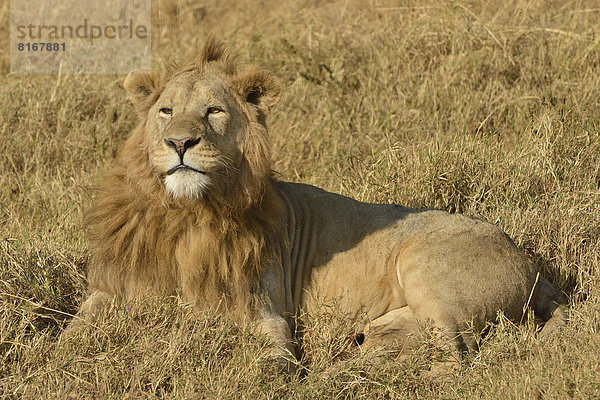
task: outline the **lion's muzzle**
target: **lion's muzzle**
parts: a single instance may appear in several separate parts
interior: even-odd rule
[[[172,138],[168,138],[164,139],[164,140],[168,147],[175,149],[181,160],[183,160],[183,156],[186,151],[200,142],[200,138],[194,139],[190,137],[180,139]]]
[[[202,171],[184,164],[180,164],[170,169],[166,172],[166,175],[171,175],[177,171],[182,170],[189,170],[202,174],[206,174],[206,172]]]

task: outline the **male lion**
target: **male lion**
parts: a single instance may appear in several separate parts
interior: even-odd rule
[[[165,73],[133,72],[123,82],[141,121],[103,179],[99,194],[86,218],[92,255],[88,271],[89,297],[82,305],[77,320],[92,320],[101,306],[113,298],[124,300],[155,294],[178,294],[197,309],[209,309],[225,312],[241,322],[249,322],[274,342],[273,355],[278,358],[292,355],[292,322],[299,309],[311,308],[317,302],[332,301],[369,331],[365,343],[399,342],[406,345],[424,320],[430,321],[463,352],[477,347],[469,328],[480,329],[501,311],[509,318],[519,322],[528,305],[546,322],[544,333],[565,322],[562,297],[546,279],[539,277],[537,268],[500,229],[488,223],[440,211],[411,209],[397,205],[367,204],[308,185],[278,181],[271,176],[270,150],[264,114],[278,101],[282,85],[270,72],[237,64],[220,43],[209,41],[196,61]]]

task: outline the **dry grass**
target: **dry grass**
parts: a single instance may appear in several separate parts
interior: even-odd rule
[[[337,315],[320,315],[304,334],[305,379],[286,379],[264,361],[264,342],[215,315],[191,320],[175,299],[149,299],[144,303],[114,306],[99,323],[67,341],[57,340],[68,314],[73,312],[84,291],[87,254],[80,227],[82,209],[90,203],[90,187],[135,124],[134,112],[126,102],[120,76],[8,76],[8,53],[0,54],[0,136],[0,313],[0,398],[297,398],[302,399],[367,398],[600,398],[600,99],[600,9],[596,1],[348,1],[286,0],[278,2],[206,1],[201,6],[190,0],[156,0],[153,39],[155,66],[193,55],[209,33],[226,40],[244,60],[270,68],[285,81],[285,96],[269,118],[275,157],[274,168],[284,179],[311,183],[367,201],[394,202],[417,207],[434,207],[484,218],[503,227],[538,263],[570,300],[572,319],[568,327],[546,342],[537,341],[532,323],[517,327],[500,318],[473,358],[462,369],[437,377],[425,373],[434,359],[444,356],[433,340],[405,360],[391,356],[378,368],[368,368],[369,355],[352,345],[349,326]],[[8,1],[0,2],[0,43],[7,49]]]

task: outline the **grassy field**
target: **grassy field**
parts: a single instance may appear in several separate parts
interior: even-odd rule
[[[8,0],[0,1],[0,183],[0,398],[54,398],[281,399],[483,398],[531,399],[600,398],[600,4],[596,1],[365,1],[285,0],[277,2],[162,0],[154,1],[153,64],[159,70],[165,63],[194,56],[210,33],[226,41],[245,62],[261,64],[283,79],[285,92],[269,118],[276,174],[282,179],[314,184],[364,201],[393,202],[420,208],[432,207],[479,217],[501,226],[541,266],[544,273],[569,299],[571,321],[565,329],[544,342],[537,340],[533,323],[516,326],[501,317],[475,353],[461,368],[438,376],[427,372],[433,361],[444,357],[443,350],[432,338],[405,360],[389,355],[381,366],[369,369],[368,355],[352,344],[351,328],[333,312],[317,315],[304,336],[303,379],[284,377],[265,361],[265,342],[214,314],[192,320],[176,299],[157,298],[110,309],[96,326],[63,341],[58,337],[83,296],[88,253],[81,228],[82,212],[90,203],[94,184],[136,122],[134,110],[127,102],[121,76],[9,75],[8,36]]]

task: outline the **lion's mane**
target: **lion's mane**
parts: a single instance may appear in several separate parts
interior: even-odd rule
[[[242,154],[242,162],[235,174],[222,175],[221,189],[199,199],[174,199],[166,194],[158,172],[151,166],[146,139],[146,114],[170,79],[185,71],[202,70],[208,66],[219,71],[231,85],[242,84],[247,76],[257,76],[257,71],[246,70],[228,55],[221,44],[209,40],[198,60],[182,66],[173,66],[166,73],[149,75],[147,85],[154,88],[153,94],[137,102],[133,93],[132,99],[141,118],[140,124],[125,144],[97,189],[97,195],[85,218],[91,254],[88,277],[95,288],[124,299],[136,297],[147,292],[166,295],[178,293],[201,309],[211,308],[243,314],[252,309],[253,295],[261,271],[278,253],[277,245],[283,205],[272,187],[268,135],[262,111],[243,102],[238,104],[245,129],[238,144]],[[270,76],[258,74],[265,84],[277,85]]]

